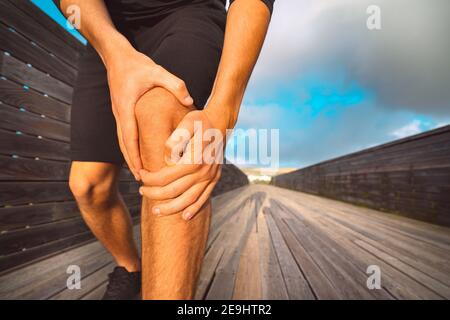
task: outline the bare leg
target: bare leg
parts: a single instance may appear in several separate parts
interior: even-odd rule
[[[141,222],[142,244],[142,291],[143,299],[189,299],[193,297],[196,283],[201,266],[210,223],[210,207],[209,203],[190,221],[183,220],[180,213],[163,217],[158,217],[151,213],[151,208],[155,203],[144,197],[143,201]],[[140,149],[144,167],[150,171],[156,171],[165,165],[163,157],[165,141],[176,127],[179,122],[189,110],[183,106],[167,91],[161,88],[155,88],[143,96],[136,107],[136,115],[138,120],[140,140]]]
[[[129,272],[138,271],[140,268],[140,261],[136,245],[133,236],[131,219],[127,208],[118,190],[118,176],[120,171],[120,167],[116,165],[108,163],[90,162],[75,162],[72,163],[69,182],[71,190],[75,197],[83,217],[88,226],[97,238],[114,257],[118,265],[126,268]]]

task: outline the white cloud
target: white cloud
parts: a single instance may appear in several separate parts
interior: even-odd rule
[[[245,129],[250,128],[265,128],[269,129],[281,116],[284,110],[279,106],[275,104],[268,104],[266,105],[242,105],[240,111],[239,120],[236,127]]]
[[[419,120],[413,120],[413,121],[406,125],[392,132],[391,135],[397,139],[403,138],[409,136],[420,133],[422,132],[421,125],[421,121]]]
[[[380,107],[410,110],[425,114],[445,116],[450,114],[450,38],[447,33],[450,28],[450,0],[360,0],[356,1],[344,0],[335,1],[323,0],[283,0],[276,3],[273,17],[266,43],[252,81],[253,86],[273,87],[274,82],[285,85],[303,73],[322,71],[333,77],[343,70],[349,81],[355,81],[374,94]],[[382,30],[370,31],[366,28],[367,7],[374,4],[381,8]]]
[[[435,129],[438,128],[443,127],[449,125],[450,125],[450,121],[445,121],[437,123],[434,127]]]

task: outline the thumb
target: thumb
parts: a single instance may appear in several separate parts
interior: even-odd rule
[[[177,127],[166,141],[165,146],[165,151],[164,158],[167,165],[174,165],[180,160],[183,155],[185,151],[186,147],[194,134],[194,127],[193,122],[189,117],[185,117],[178,125]]]
[[[190,95],[186,86],[185,82],[161,67],[159,67],[158,72],[159,73],[156,77],[155,81],[155,85],[165,88],[169,91],[179,100],[182,105],[187,106],[192,106],[194,102],[192,97]]]

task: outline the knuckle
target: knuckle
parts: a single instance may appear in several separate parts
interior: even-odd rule
[[[168,188],[168,192],[169,196],[174,196],[178,194],[178,188],[176,186],[172,186]]]
[[[139,191],[143,196],[148,197],[149,195],[148,196],[148,192],[147,188],[143,187],[141,187]]]
[[[184,90],[185,86],[185,82],[182,80],[178,80],[175,85],[175,88],[180,91],[183,90]]]
[[[171,140],[167,140],[164,145],[166,150],[167,151],[171,151],[171,150],[173,147],[173,142]]]
[[[196,202],[197,198],[197,195],[196,194],[192,194],[188,196],[187,200],[189,204],[191,204],[195,202]]]
[[[168,181],[169,182],[167,178],[166,177],[162,177],[160,178],[155,181],[158,186],[163,186],[167,185]]]
[[[155,76],[161,75],[163,72],[164,68],[157,64],[156,63],[153,67],[152,71]]]
[[[161,213],[165,214],[169,214],[173,212],[175,208],[174,204],[170,203],[165,204],[167,205],[161,206],[160,210],[161,208]]]

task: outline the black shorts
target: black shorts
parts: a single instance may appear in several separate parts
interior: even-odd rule
[[[167,15],[136,22],[121,22],[119,18],[113,17],[117,29],[126,36],[137,50],[147,55],[157,63],[181,79],[184,80],[197,108],[202,109],[205,105],[212,89],[222,51],[226,18],[226,11],[221,1],[208,1],[203,4],[189,5],[181,7]],[[113,116],[106,72],[105,68],[100,58],[93,48],[88,45],[87,49],[80,58],[78,77],[75,85],[71,115],[71,161],[84,161],[116,163],[120,165],[124,163],[124,159],[119,147],[115,120]]]

